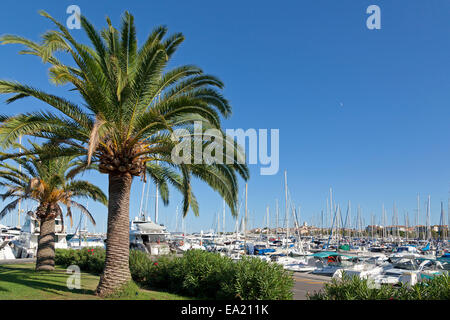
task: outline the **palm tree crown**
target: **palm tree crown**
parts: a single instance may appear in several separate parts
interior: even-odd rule
[[[15,209],[20,201],[32,200],[37,202],[38,206],[35,214],[38,219],[54,219],[60,216],[63,222],[62,206],[66,207],[67,215],[72,223],[72,208],[77,208],[90,219],[95,226],[95,221],[90,212],[81,204],[74,199],[92,199],[107,205],[107,197],[100,188],[84,180],[75,179],[74,176],[79,172],[80,162],[74,161],[73,157],[68,156],[58,157],[48,157],[48,153],[54,151],[50,148],[46,149],[47,156],[43,156],[44,148],[35,146],[34,150],[27,156],[13,159],[17,166],[12,165],[5,162],[0,163],[0,186],[4,188],[5,192],[0,197],[4,200],[9,199],[13,199],[10,203],[6,205],[0,213],[0,219],[4,217],[7,213]],[[31,151],[22,146],[20,147],[26,151]],[[34,156],[32,153],[39,154]]]
[[[81,24],[93,46],[78,43],[65,27],[45,12],[40,12],[55,24],[58,29],[45,32],[40,44],[18,36],[6,35],[0,38],[1,44],[18,43],[27,46],[21,53],[35,55],[51,65],[49,71],[51,80],[58,85],[71,83],[85,101],[82,107],[65,99],[16,82],[0,80],[0,93],[14,94],[7,102],[31,96],[49,104],[60,112],[33,112],[7,118],[0,129],[0,142],[6,147],[21,135],[32,135],[71,145],[73,154],[85,155],[87,165],[91,162],[98,162],[100,172],[118,174],[145,175],[146,163],[154,162],[150,168],[154,173],[156,162],[168,176],[175,177],[174,166],[181,172],[182,179],[168,179],[184,196],[184,214],[191,208],[198,213],[195,200],[190,187],[190,178],[192,174],[205,181],[222,196],[235,214],[238,190],[236,172],[247,180],[249,175],[247,167],[234,161],[230,164],[202,164],[173,166],[170,155],[175,143],[170,137],[170,133],[177,128],[185,128],[192,131],[193,121],[202,122],[204,130],[211,128],[220,128],[220,115],[227,117],[232,113],[228,102],[217,89],[223,88],[223,84],[218,78],[203,73],[201,69],[192,65],[184,65],[164,72],[172,56],[184,38],[182,34],[176,33],[164,39],[168,28],[158,26],[149,36],[142,46],[138,48],[133,16],[128,13],[124,14],[120,31],[114,28],[107,18],[108,27],[98,33],[86,17],[81,17]],[[54,56],[59,51],[68,53],[74,62],[71,66],[64,64]],[[236,145],[236,153],[240,152]]]
[[[37,204],[37,210],[28,212],[40,223],[36,257],[36,270],[54,270],[55,259],[55,219],[59,217],[64,224],[61,206],[65,206],[72,225],[72,213],[71,208],[77,208],[90,219],[95,226],[95,221],[89,211],[81,204],[73,199],[80,198],[89,198],[107,204],[106,195],[96,186],[86,181],[73,178],[84,166],[70,156],[54,157],[55,148],[47,144],[42,147],[32,144],[35,149],[29,150],[21,146],[28,155],[24,157],[15,157],[14,161],[19,167],[4,162],[0,164],[0,185],[7,191],[0,196],[4,200],[10,198],[14,199],[0,212],[0,219],[16,207],[21,201],[34,200]]]

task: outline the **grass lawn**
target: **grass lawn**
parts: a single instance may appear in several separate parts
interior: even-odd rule
[[[67,287],[66,283],[69,276],[64,268],[57,267],[54,272],[36,272],[34,269],[35,265],[31,263],[30,264],[6,265],[0,265],[0,300],[89,300],[102,299],[93,294],[99,281],[99,276],[87,273],[81,273],[81,289],[75,289],[71,290]],[[132,296],[123,297],[120,299],[129,300],[183,300],[188,298],[168,293],[140,289]]]

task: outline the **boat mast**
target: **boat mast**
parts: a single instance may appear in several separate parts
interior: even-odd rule
[[[323,208],[321,211],[321,221],[320,236],[322,239],[323,235]]]
[[[352,243],[352,227],[351,229],[352,224],[351,209],[351,202],[349,199],[348,204],[348,223],[346,223],[346,227],[347,225],[349,229],[350,243]]]
[[[141,199],[140,204],[139,214],[138,215],[140,219],[141,217],[142,215],[143,217],[143,211],[142,213],[143,206],[143,202],[145,190],[146,182],[143,182],[142,189]]]
[[[361,220],[360,213],[360,205],[358,205],[357,212],[357,217],[356,226],[358,238],[362,237],[361,236],[360,229],[360,218]]]
[[[178,232],[178,204],[176,207],[176,221],[175,232]]]
[[[278,199],[276,199],[276,237],[278,240],[278,236],[279,220],[279,214]]]
[[[327,196],[326,203],[326,213],[325,222],[327,230],[328,232],[329,218],[329,201]],[[328,233],[327,231],[326,233]]]
[[[266,216],[267,222],[266,220],[267,228],[266,236],[267,246],[269,243],[269,231],[270,227],[269,222],[269,205],[267,205],[266,210]]]
[[[158,223],[158,219],[159,209],[158,205],[159,197],[159,186],[157,182],[155,185],[156,192],[155,197],[155,223]]]
[[[20,222],[21,206],[21,198],[19,198],[18,203],[18,223],[17,227],[20,228]],[[22,167],[20,162],[19,164],[19,170],[20,174],[22,171]],[[21,145],[21,136],[19,136],[19,145]],[[23,152],[22,151],[21,147],[19,147],[19,153]]]
[[[385,215],[384,202],[382,205],[382,242],[384,242],[385,235],[386,229],[386,222]]]
[[[441,200],[441,213],[439,227],[439,241],[445,237],[443,237],[444,227],[444,221],[445,219],[444,214],[443,203]]]
[[[431,209],[430,204],[430,196],[429,194],[428,199],[426,215],[426,222],[427,236],[427,240],[430,240],[431,238],[430,220]]]
[[[450,190],[449,192],[448,204],[447,223],[447,240],[450,240]]]
[[[420,206],[420,201],[419,192],[417,195],[417,206],[416,223],[416,234],[418,241],[420,238],[420,233],[419,222]]]
[[[217,234],[219,237],[220,231],[220,211],[217,211]]]
[[[450,190],[449,192],[448,204],[447,223],[447,240],[450,240]]]
[[[330,186],[330,227],[331,225],[330,230],[330,236],[332,233],[332,224],[333,224],[332,220],[334,219],[333,214],[334,206],[333,208],[333,204],[332,189]]]
[[[223,231],[224,236],[225,234],[225,200],[223,200],[223,227],[222,225]]]
[[[146,220],[148,214],[149,218],[150,216],[148,206],[149,195],[150,189],[150,183],[147,182],[146,184],[147,186],[147,192],[146,199],[145,210],[143,212],[143,219]]]
[[[248,191],[248,185],[246,182],[245,187],[245,209],[244,226],[244,251],[245,249],[246,241],[247,231],[247,227],[248,209],[247,203]]]
[[[398,237],[399,231],[398,224],[398,220],[396,208],[395,202],[394,201],[393,208],[393,218],[392,216],[393,223],[393,227],[395,228],[396,232],[396,238],[398,242]]]
[[[241,207],[241,203],[238,198],[239,209],[238,207],[238,213],[235,219],[236,220],[235,223],[235,227],[236,245],[238,241],[238,231],[239,225],[238,227],[239,221],[239,219]]]
[[[408,234],[409,222],[409,218],[408,214],[409,216],[408,212],[406,212],[405,221],[405,228],[406,226],[405,235],[407,241],[408,239]]]
[[[286,249],[288,246],[289,231],[288,224],[288,204],[287,187],[287,171],[285,170],[285,191],[285,212],[285,216],[286,234]]]

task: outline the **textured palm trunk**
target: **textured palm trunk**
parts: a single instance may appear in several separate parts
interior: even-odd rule
[[[96,291],[97,295],[104,296],[111,293],[130,280],[131,276],[129,268],[129,202],[132,180],[132,176],[128,173],[121,175],[109,174],[109,192],[108,215],[107,237],[106,244],[106,255],[105,268],[100,278],[100,281]]]
[[[36,257],[37,257],[36,264],[36,270],[41,271],[50,271],[54,270],[55,262],[55,218],[47,218],[45,219],[41,219],[40,224],[40,233],[38,237],[38,245]]]

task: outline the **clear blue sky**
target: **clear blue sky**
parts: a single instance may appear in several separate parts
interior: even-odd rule
[[[280,130],[280,173],[273,176],[259,176],[259,165],[251,166],[251,179],[249,183],[249,212],[254,224],[262,224],[266,205],[270,205],[272,218],[277,197],[280,201],[280,208],[284,208],[283,170],[287,170],[289,187],[295,204],[302,207],[300,221],[318,222],[320,210],[325,209],[329,188],[333,187],[337,202],[346,208],[347,201],[351,199],[354,216],[356,206],[360,203],[366,223],[370,223],[370,212],[374,213],[379,221],[383,202],[391,222],[393,201],[398,205],[400,223],[406,210],[413,222],[417,192],[421,195],[421,223],[425,222],[425,197],[430,193],[432,201],[432,223],[439,223],[440,201],[445,201],[446,211],[450,180],[450,132],[448,124],[450,113],[450,2],[438,0],[432,1],[331,0],[301,1],[116,1],[20,1],[2,0],[0,14],[0,33],[13,33],[37,40],[40,35],[53,26],[36,13],[42,8],[65,23],[67,5],[77,4],[85,15],[98,27],[104,27],[107,14],[117,26],[122,12],[127,10],[134,14],[139,38],[141,42],[156,25],[165,24],[171,32],[183,32],[186,40],[175,56],[174,65],[192,63],[221,78],[226,83],[225,95],[232,103],[234,115],[223,123],[225,128],[272,128]],[[18,80],[57,94],[73,97],[66,87],[56,88],[47,81],[47,68],[34,57],[18,55],[19,46],[0,46],[0,78]],[[200,218],[190,214],[187,219],[188,232],[212,228],[215,214],[221,209],[222,201],[205,184],[195,183],[195,189],[200,205]],[[0,107],[7,115],[46,107],[31,98],[6,106],[2,96]],[[381,7],[381,30],[367,30],[366,25],[366,7],[375,3]],[[174,191],[171,205],[160,209],[160,221],[174,228],[176,206],[181,199]],[[139,209],[141,183],[136,179],[132,191],[131,216],[135,216]],[[106,208],[89,203],[99,224],[98,230],[105,230]],[[91,173],[88,177],[106,189],[107,176]],[[80,41],[86,39],[82,30],[71,30]],[[227,208],[227,230],[234,226]],[[150,199],[150,207],[154,208],[154,199]]]

